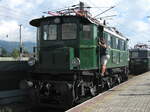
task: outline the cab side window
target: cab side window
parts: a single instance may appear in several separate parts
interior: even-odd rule
[[[91,38],[91,25],[83,25],[83,39],[86,40],[90,40]]]
[[[118,49],[121,50],[122,50],[122,40],[120,38],[118,41]]]
[[[111,48],[115,48],[112,46],[114,46],[113,37],[111,35]]]
[[[37,35],[37,41],[41,40],[40,39],[41,31],[40,27],[37,27],[37,32],[36,37]]]
[[[110,34],[108,34],[107,43],[108,46],[111,47],[111,38]]]
[[[106,41],[107,46],[111,47],[111,39],[110,34],[109,34],[105,32],[104,33],[103,35]]]
[[[43,28],[43,40],[56,40],[57,38],[57,25],[44,25]]]
[[[121,50],[125,50],[125,41],[121,39],[119,39],[119,49]]]
[[[43,40],[47,40],[48,38],[48,25],[44,25],[43,28]]]
[[[116,42],[116,38],[113,36],[111,36],[112,46],[113,49],[116,49],[117,47]]]
[[[119,39],[118,38],[114,38],[116,39],[116,49],[119,49]]]

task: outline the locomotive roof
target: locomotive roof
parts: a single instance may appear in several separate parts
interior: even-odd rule
[[[97,20],[92,18],[88,18],[83,16],[75,16],[71,15],[69,16],[51,16],[43,17],[36,19],[31,20],[30,23],[32,26],[36,26],[36,27],[40,26],[41,21],[46,20],[53,18],[58,18],[56,17],[65,18],[71,18],[69,17],[75,18],[79,18],[83,21],[87,23],[91,23],[95,24],[99,26],[103,26],[104,27],[104,31],[105,31],[115,36],[124,40],[129,40],[121,34],[118,30],[115,30],[117,29],[113,27],[109,27],[101,23]]]
[[[135,49],[130,49],[130,51],[150,51],[150,49],[148,48],[133,48]]]
[[[36,27],[40,26],[41,21],[46,20],[53,18],[58,18],[56,17],[61,18],[71,18],[69,17],[75,18],[79,18],[83,20],[85,22],[91,23],[93,22],[88,19],[88,18],[81,16],[75,16],[72,15],[68,16],[51,16],[43,17],[36,19],[31,20],[30,23],[32,26],[36,26]]]
[[[104,31],[105,31],[112,35],[124,40],[128,40],[129,39],[124,36],[122,35],[124,34],[122,34],[117,30],[114,28],[108,27],[104,27]]]

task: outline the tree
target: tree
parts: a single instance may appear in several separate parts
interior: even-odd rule
[[[19,57],[20,51],[19,53],[19,49],[16,49],[16,48],[12,51],[11,56],[15,58]]]
[[[1,48],[1,53],[0,54],[2,57],[6,57],[10,55],[9,54],[5,48],[1,47],[0,50]]]

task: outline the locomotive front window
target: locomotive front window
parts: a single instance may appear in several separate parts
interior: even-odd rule
[[[76,39],[77,33],[77,25],[73,23],[66,23],[62,24],[62,40],[71,39]]]
[[[144,51],[137,52],[139,51],[135,52],[132,52],[131,55],[132,58],[143,58],[147,57],[147,53],[148,52]]]
[[[83,34],[84,40],[90,40],[91,38],[91,29],[90,25],[83,25]]]
[[[48,40],[56,40],[57,36],[57,25],[49,25],[49,36]]]
[[[132,58],[137,58],[138,56],[138,52],[132,52],[131,55]]]
[[[43,39],[46,40],[56,40],[57,38],[57,25],[44,25],[43,28]]]
[[[147,57],[147,51],[142,51],[140,52],[139,53],[139,57]]]
[[[48,36],[48,25],[44,25],[43,28],[43,39],[46,40],[47,40]]]

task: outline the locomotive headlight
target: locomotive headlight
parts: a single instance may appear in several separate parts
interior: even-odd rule
[[[73,59],[71,63],[73,66],[74,67],[76,67],[80,65],[80,59],[76,57],[76,58]]]
[[[55,18],[54,21],[54,23],[58,24],[59,22],[60,24],[60,18]]]
[[[33,87],[33,82],[25,80],[21,80],[19,84],[20,89],[25,89]]]
[[[36,61],[37,60],[33,57],[31,57],[30,59],[29,57],[28,64],[31,66],[35,65]]]

